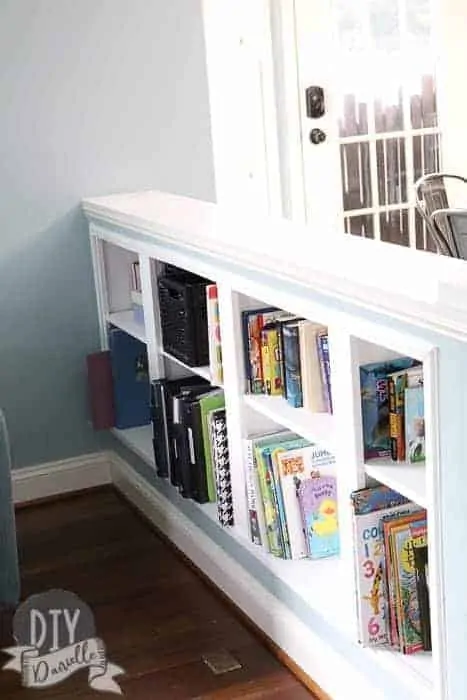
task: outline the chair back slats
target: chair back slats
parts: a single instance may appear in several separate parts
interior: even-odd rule
[[[431,173],[422,177],[415,183],[416,203],[416,208],[425,221],[428,233],[434,242],[439,253],[448,256],[465,258],[467,254],[465,251],[466,241],[460,239],[465,237],[458,225],[453,224],[454,220],[452,215],[454,210],[450,209],[450,205],[446,183],[458,183],[467,184],[467,180],[461,176],[445,173]],[[467,217],[467,187],[465,197]]]

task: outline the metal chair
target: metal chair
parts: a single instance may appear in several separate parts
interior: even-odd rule
[[[439,253],[452,257],[467,259],[467,209],[451,207],[448,195],[448,188],[455,184],[467,185],[467,179],[460,176],[446,173],[430,173],[419,178],[415,183],[416,207],[426,223],[428,233],[432,238]],[[467,208],[467,187],[464,196]]]

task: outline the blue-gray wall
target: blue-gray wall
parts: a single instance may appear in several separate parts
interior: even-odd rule
[[[85,377],[85,355],[98,347],[97,323],[90,256],[85,222],[78,205],[82,197],[122,191],[156,188],[213,200],[214,186],[200,0],[0,0],[0,405],[6,409],[16,467],[64,458],[96,449],[97,443],[88,422]]]

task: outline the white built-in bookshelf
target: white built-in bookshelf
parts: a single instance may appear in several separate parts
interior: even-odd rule
[[[450,591],[446,577],[445,544],[442,513],[449,466],[442,462],[440,443],[440,371],[447,375],[446,325],[453,324],[451,342],[459,347],[458,362],[465,339],[460,335],[460,310],[444,306],[433,297],[436,282],[440,291],[462,279],[458,261],[436,261],[413,251],[389,251],[388,264],[397,264],[399,279],[418,266],[421,286],[409,285],[407,292],[386,278],[383,289],[366,284],[361,258],[366,256],[366,265],[381,265],[386,249],[383,243],[370,250],[366,241],[345,240],[339,254],[347,257],[348,266],[344,269],[341,260],[334,268],[328,243],[313,244],[303,238],[309,233],[286,222],[242,222],[231,215],[222,216],[214,205],[156,192],[84,201],[84,208],[89,219],[102,343],[105,349],[109,322],[147,344],[151,378],[192,373],[209,380],[209,367],[190,367],[164,351],[158,315],[157,280],[158,262],[167,262],[210,278],[218,285],[226,402],[235,521],[233,528],[222,528],[217,524],[215,506],[194,504],[246,557],[239,563],[225,546],[226,566],[216,582],[333,698],[347,698],[350,686],[363,698],[461,700],[449,694],[451,645],[461,635],[446,613],[446,598]],[[349,494],[370,479],[386,484],[427,509],[429,527],[432,652],[407,656],[390,650],[365,648],[357,644],[354,545]],[[314,561],[280,560],[250,542],[245,485],[243,438],[258,429],[283,426],[336,454],[341,546],[340,557]],[[303,408],[293,409],[283,398],[246,394],[240,314],[244,310],[259,304],[275,306],[328,326],[334,413],[313,414]],[[423,362],[425,385],[426,462],[422,464],[401,464],[386,460],[363,460],[359,365],[399,356],[410,356]],[[115,435],[150,467],[155,467],[151,425],[114,431]],[[138,259],[142,277],[144,324],[136,322],[132,315],[127,264]],[[245,576],[257,577],[257,565],[263,573],[264,598],[252,587],[249,599],[229,583],[229,571],[236,571],[243,566]],[[260,245],[253,232],[263,230],[269,225],[270,244],[266,256],[258,257]],[[208,554],[193,548],[185,553],[202,568]],[[424,275],[431,274],[430,284],[423,288]],[[175,493],[171,503],[183,508]],[[454,401],[462,401],[453,387]],[[297,610],[297,602],[303,606],[303,616]],[[167,533],[177,526],[169,521]],[[297,255],[291,255],[295,239]]]

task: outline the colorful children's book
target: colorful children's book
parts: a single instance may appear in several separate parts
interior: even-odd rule
[[[272,322],[264,326],[261,331],[262,358],[264,390],[267,395],[282,395],[283,391],[279,344],[279,331],[277,322]]]
[[[303,407],[303,397],[300,358],[299,329],[299,319],[282,325],[282,337],[283,357],[286,392],[286,399],[288,403],[295,408]]]
[[[400,523],[394,522],[390,529],[390,537],[393,545],[396,600],[396,609],[400,647],[403,654],[411,654],[423,649],[422,628],[414,560],[413,545],[415,541],[423,545],[427,545],[427,530],[426,513],[419,513]]]
[[[223,380],[222,350],[220,328],[219,308],[218,297],[218,290],[216,284],[210,284],[206,286],[207,304],[208,335],[209,345],[209,360],[211,380],[214,385],[218,386],[222,384]]]
[[[407,449],[407,457],[408,461],[413,463],[425,461],[425,430],[424,407],[424,392],[423,385],[405,388],[405,438]]]
[[[310,558],[315,559],[333,556],[339,554],[339,539],[337,493],[337,484],[335,476],[315,476],[299,482],[297,494],[301,510],[308,551]]]

